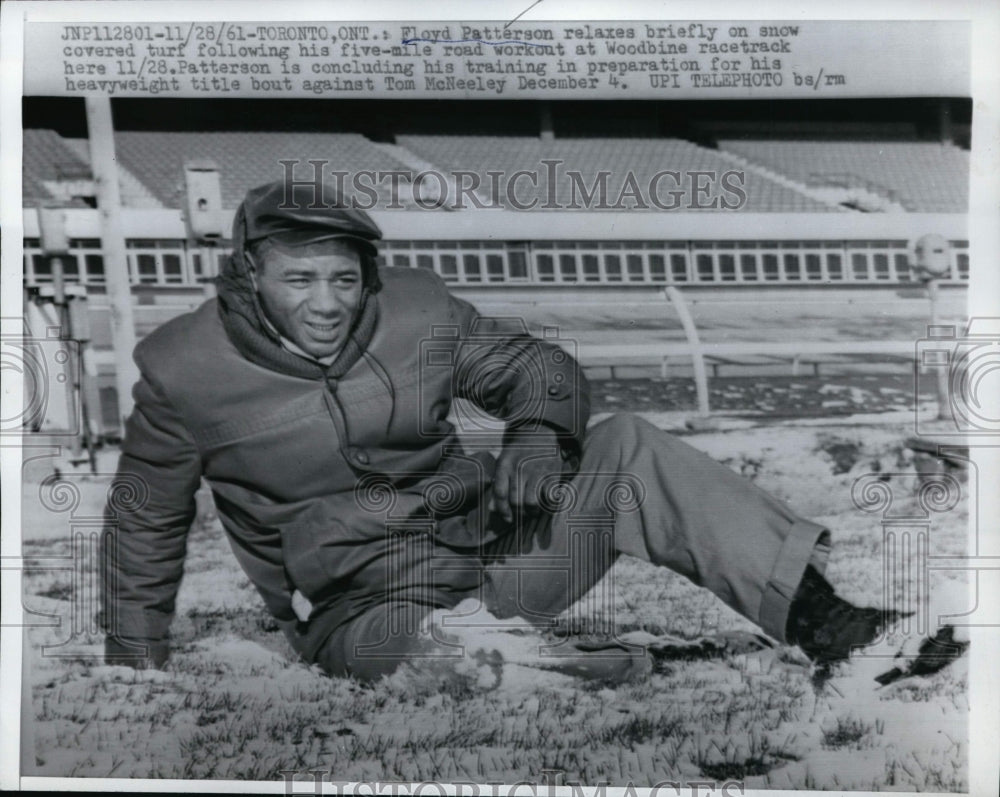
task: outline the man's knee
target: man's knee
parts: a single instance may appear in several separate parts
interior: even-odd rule
[[[615,413],[600,422],[590,429],[587,436],[587,444],[606,444],[611,443],[620,445],[634,442],[639,439],[642,426],[647,423],[632,413]]]
[[[591,428],[588,432],[584,447],[593,465],[595,456],[603,463],[610,467],[613,459],[619,463],[633,459],[638,450],[649,444],[655,436],[665,436],[664,432],[636,415],[629,413],[616,413]]]

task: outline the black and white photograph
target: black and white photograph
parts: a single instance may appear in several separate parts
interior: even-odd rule
[[[793,790],[995,795],[998,776],[1000,317],[998,124],[1000,13],[986,2],[837,4],[487,2],[481,4],[134,2],[7,2],[2,10],[2,148],[3,785],[11,789],[490,795],[739,795]]]

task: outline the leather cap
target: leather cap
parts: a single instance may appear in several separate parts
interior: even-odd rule
[[[372,256],[378,253],[373,242],[382,238],[381,231],[372,219],[362,210],[349,208],[331,187],[324,186],[323,195],[319,196],[319,188],[309,184],[294,184],[277,181],[250,189],[243,202],[246,228],[244,239],[246,244],[265,238],[271,238],[290,246],[298,246],[329,239],[345,239],[353,241]]]

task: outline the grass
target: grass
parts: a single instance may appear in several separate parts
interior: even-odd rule
[[[854,747],[858,745],[875,731],[875,723],[870,722],[853,717],[837,717],[834,726],[823,731],[823,745],[832,748]]]
[[[327,677],[297,660],[235,562],[210,503],[202,495],[173,628],[173,654],[164,672],[138,672],[100,662],[101,636],[86,630],[66,640],[74,595],[69,572],[39,569],[25,572],[26,606],[63,619],[63,626],[36,627],[29,634],[34,774],[56,776],[282,780],[284,771],[324,770],[332,780],[542,782],[543,771],[556,772],[561,783],[650,785],[662,781],[740,780],[755,788],[963,791],[967,786],[967,683],[963,662],[928,679],[912,679],[878,690],[848,669],[817,690],[807,667],[786,648],[675,661],[640,682],[614,686],[508,665],[497,688],[487,689],[471,675],[438,685],[402,671],[373,686]],[[848,431],[781,427],[691,436],[688,440],[834,529],[835,545],[828,572],[846,596],[862,602],[880,602],[880,519],[857,511],[850,502],[850,485],[876,461],[895,473],[907,470],[899,444],[906,430],[871,426]],[[691,638],[714,632],[757,630],[717,600],[679,577],[635,559],[621,558],[609,579],[615,602],[607,610],[616,628]],[[26,488],[26,555],[46,559],[70,553],[67,515],[31,514],[32,488]],[[937,552],[961,551],[967,509],[934,518],[932,544]],[[107,486],[95,479],[80,487],[100,491]]]

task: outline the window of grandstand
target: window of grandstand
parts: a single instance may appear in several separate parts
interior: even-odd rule
[[[100,240],[91,238],[76,238],[69,241],[69,255],[62,257],[63,274],[67,282],[90,284],[103,284],[105,280],[103,256],[100,251]],[[40,239],[27,237],[24,241],[24,267],[26,284],[30,285],[53,281],[52,262],[40,253]]]
[[[486,241],[429,241],[399,242],[383,243],[378,260],[381,264],[402,267],[425,268],[436,272],[447,282],[462,284],[525,282],[528,276],[527,244]]]
[[[672,281],[686,281],[688,277],[688,261],[687,244],[683,242],[638,242],[616,241],[597,242],[549,241],[531,244],[537,282],[576,283],[667,283],[669,262]]]
[[[192,282],[192,275],[189,269],[183,240],[165,239],[132,239],[127,242],[127,257],[131,283],[136,284],[147,284],[170,285],[188,284]]]
[[[888,283],[913,281],[908,242],[903,240],[569,241],[388,241],[381,244],[380,264],[433,270],[448,283],[463,285],[510,284],[705,284]],[[168,286],[196,286],[223,267],[229,255],[228,241],[214,248],[190,248],[182,239],[132,239],[127,242],[128,267],[132,284]],[[97,285],[105,283],[104,263],[98,239],[71,239],[70,254],[62,259],[66,281]],[[24,254],[25,281],[28,286],[52,281],[52,262],[42,256],[38,238],[26,238]],[[951,240],[952,269],[948,280],[967,281],[969,274],[968,240]],[[210,275],[203,266],[205,256],[216,260]]]
[[[849,241],[846,246],[851,264],[851,275],[855,281],[907,281],[911,280],[908,252],[908,245],[907,241],[863,240],[861,241]]]
[[[814,282],[845,281],[843,269],[845,242],[841,241],[764,241],[695,241],[690,244],[695,266],[695,281],[700,283],[757,282]]]
[[[191,271],[192,276],[195,282],[198,282],[207,276],[203,261],[203,251],[206,258],[211,259],[214,254],[215,262],[215,269],[212,273],[212,277],[218,275],[224,267],[230,256],[231,251],[229,247],[230,242],[226,242],[227,244],[226,248],[216,247],[200,251],[194,251],[190,253]]]

